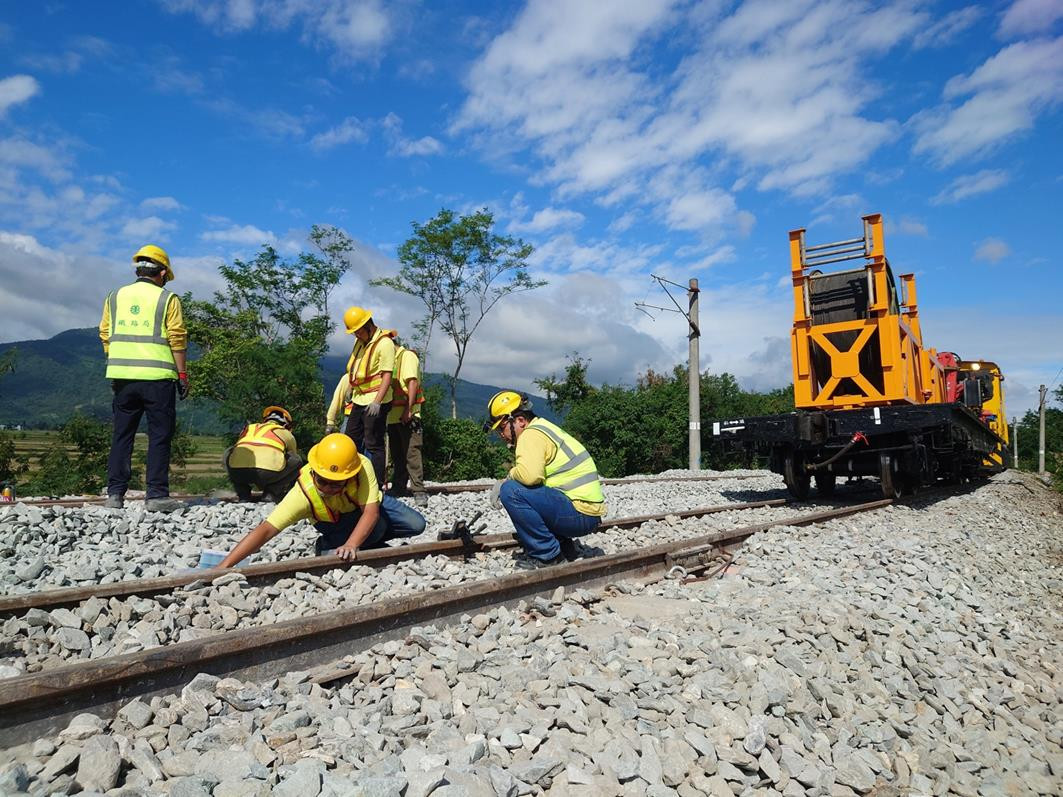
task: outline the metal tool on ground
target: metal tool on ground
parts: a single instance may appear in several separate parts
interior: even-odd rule
[[[484,513],[480,510],[475,513],[471,519],[467,521],[460,519],[455,521],[451,529],[439,533],[438,537],[439,541],[454,540],[461,540],[463,547],[462,553],[465,560],[477,552],[483,550],[483,543],[473,538],[483,534],[487,526],[486,520],[476,528],[472,528]]]

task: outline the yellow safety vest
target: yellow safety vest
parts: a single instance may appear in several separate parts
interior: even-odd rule
[[[132,380],[176,380],[177,369],[166,333],[165,321],[167,304],[175,294],[150,282],[138,281],[109,294],[108,301],[110,316],[106,378]]]
[[[403,347],[398,347],[396,354],[396,366],[393,373],[392,387],[393,393],[393,404],[401,406],[406,406],[407,402],[407,397],[406,386],[401,381],[399,377],[400,373],[401,357],[408,352],[413,354],[412,351]],[[418,390],[414,400],[414,407],[424,403],[425,399],[422,384],[420,369],[418,367]]]
[[[378,390],[383,381],[383,373],[368,374],[375,348],[385,337],[395,338],[395,332],[378,329],[373,338],[367,345],[362,346],[361,351],[356,354],[352,352],[348,377],[353,393],[359,395],[373,394]]]
[[[309,502],[314,519],[318,522],[336,522],[340,519],[341,513],[332,509],[327,505],[314,484],[313,475],[310,465],[306,465],[301,468],[297,483]],[[343,493],[349,502],[363,508],[357,502],[356,495],[360,474],[356,474],[347,484]]]
[[[570,500],[576,500],[592,503],[601,503],[605,501],[599,476],[594,462],[590,454],[582,444],[558,426],[540,417],[535,417],[524,430],[534,430],[548,437],[556,446],[557,450],[553,459],[546,464],[544,485],[562,491]]]
[[[260,446],[274,448],[282,452],[286,451],[285,442],[276,434],[275,429],[282,428],[279,424],[272,422],[265,423],[249,423],[235,445],[240,446]]]

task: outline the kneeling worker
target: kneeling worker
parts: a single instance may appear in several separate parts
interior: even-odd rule
[[[359,453],[353,441],[345,434],[329,434],[309,450],[307,464],[301,470],[296,484],[267,518],[246,536],[221,563],[219,567],[232,567],[260,548],[284,529],[303,519],[312,519],[320,535],[316,547],[318,554],[332,548],[342,559],[354,559],[359,549],[382,547],[387,539],[419,535],[426,527],[425,518],[415,510],[388,496],[381,496],[370,459]]]
[[[582,444],[555,424],[536,416],[528,399],[515,391],[500,391],[488,403],[489,418],[484,431],[496,430],[510,448],[515,449],[515,463],[506,480],[496,485],[491,498],[495,507],[504,507],[513,522],[518,540],[528,555],[538,564],[552,564],[579,558],[579,549],[572,539],[593,532],[599,525],[607,510],[601,484],[593,459]]]
[[[236,443],[225,452],[223,464],[240,501],[252,500],[252,486],[256,486],[278,503],[291,488],[298,475],[299,468],[303,464],[292,432],[292,415],[285,409],[278,406],[269,406],[262,411],[262,423],[251,423],[245,427]]]

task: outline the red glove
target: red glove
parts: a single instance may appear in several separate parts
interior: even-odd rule
[[[178,378],[177,391],[179,400],[183,400],[188,396],[190,388],[187,372],[178,372]]]

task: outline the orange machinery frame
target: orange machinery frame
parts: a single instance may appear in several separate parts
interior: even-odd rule
[[[794,303],[794,321],[791,335],[795,401],[797,408],[834,409],[945,402],[945,377],[935,350],[923,348],[914,274],[900,274],[901,295],[891,302],[894,289],[885,253],[882,214],[863,216],[864,237],[811,247],[805,245],[805,229],[796,229],[789,233]],[[866,316],[855,320],[814,324],[810,307],[810,272],[825,264],[863,259],[869,288]],[[861,373],[860,354],[869,346],[877,346],[881,370],[881,389],[872,384],[868,373]],[[830,337],[837,332],[856,333],[855,340],[843,350]],[[812,347],[818,347],[827,357],[814,358],[829,363],[828,373],[816,373]]]

